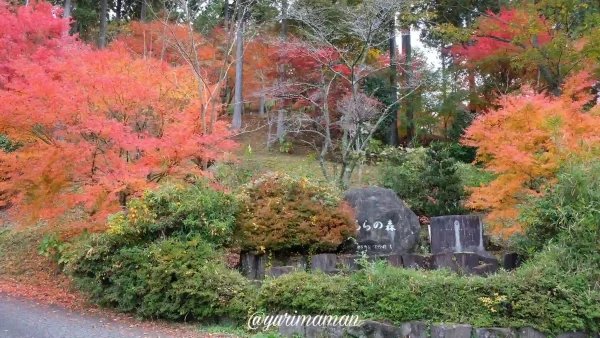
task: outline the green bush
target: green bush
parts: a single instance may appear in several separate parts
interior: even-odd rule
[[[389,267],[373,262],[369,267],[349,276],[330,276],[323,274],[294,273],[269,281],[262,286],[257,307],[268,313],[279,312],[306,314],[322,313],[335,314],[359,314],[361,318],[400,323],[413,320],[449,323],[465,323],[480,327],[521,327],[530,326],[545,332],[562,333],[570,330],[595,332],[599,329],[600,315],[597,305],[600,300],[598,292],[591,292],[587,283],[576,277],[571,279],[535,268],[528,268],[516,273],[502,272],[489,278],[460,276],[446,271],[419,271]]]
[[[589,162],[573,160],[562,167],[557,176],[557,182],[548,189],[542,197],[532,199],[527,203],[521,206],[522,210],[521,218],[525,231],[523,235],[518,237],[516,245],[522,255],[530,256],[551,246],[555,248],[568,248],[571,259],[579,264],[586,262],[590,263],[588,271],[594,271],[600,274],[600,211],[600,164],[594,160]]]
[[[133,312],[142,317],[154,318],[200,320],[225,316],[232,319],[243,320],[254,303],[251,298],[252,292],[248,281],[236,271],[230,270],[225,263],[224,254],[218,249],[230,243],[238,207],[234,196],[214,190],[204,185],[184,186],[168,185],[158,190],[147,192],[141,198],[132,200],[127,211],[113,215],[110,219],[108,231],[76,240],[66,256],[68,272],[72,274],[77,285],[90,294],[92,300],[104,306],[114,307],[121,311]]]
[[[385,159],[381,164],[379,181],[382,186],[394,190],[403,201],[418,215],[428,217],[461,213],[465,211],[461,204],[465,196],[462,180],[457,170],[456,161],[451,158],[446,148],[441,144],[434,143],[428,148],[418,148],[409,150],[397,149],[387,150],[383,155]]]
[[[486,185],[492,181],[495,177],[493,173],[481,169],[474,165],[460,162],[457,162],[456,165],[457,172],[460,177],[462,182],[464,186],[469,187],[479,187],[482,185]]]
[[[253,303],[252,296],[253,292],[247,280],[237,272],[229,269],[212,246],[199,236],[192,236],[188,239],[170,238],[156,241],[147,246],[142,245],[122,247],[113,252],[107,252],[101,237],[95,237],[90,241],[91,247],[71,266],[71,270],[79,287],[90,294],[92,300],[100,305],[113,307],[120,311],[133,312],[142,317],[149,318],[161,318],[173,320],[202,320],[218,318],[222,316],[241,321],[247,316]]]
[[[132,245],[140,243],[147,243],[158,238],[164,238],[172,236],[186,236],[191,233],[200,235],[203,239],[218,246],[222,246],[231,240],[234,224],[237,216],[238,204],[235,195],[215,190],[204,184],[198,184],[190,186],[168,184],[158,189],[146,192],[141,198],[133,199],[128,205],[126,211],[114,214],[109,218],[108,225],[107,238],[114,240],[117,245]]]
[[[241,241],[242,249],[246,250],[271,251],[325,252],[335,251],[344,241],[355,234],[356,228],[356,223],[353,212],[349,205],[342,200],[338,191],[330,186],[313,183],[305,178],[296,179],[283,174],[274,173],[263,176],[242,189],[240,195],[244,206],[241,211],[238,220],[239,229],[236,236]]]

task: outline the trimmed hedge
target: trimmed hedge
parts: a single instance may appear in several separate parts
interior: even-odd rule
[[[283,312],[305,314],[325,313],[330,314],[360,314],[362,318],[399,323],[415,320],[424,320],[435,323],[465,323],[480,327],[533,327],[543,332],[558,333],[574,330],[596,332],[600,329],[600,292],[589,290],[589,285],[583,276],[573,276],[567,279],[554,275],[551,271],[529,265],[517,273],[501,273],[487,278],[459,276],[446,271],[417,271],[384,266],[374,264],[350,276],[330,276],[323,274],[293,273],[270,281],[263,285],[257,307],[268,313]]]

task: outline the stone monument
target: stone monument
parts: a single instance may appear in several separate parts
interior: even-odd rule
[[[432,217],[429,227],[429,235],[432,254],[462,252],[472,252],[483,253],[485,252],[483,236],[483,228],[481,220],[479,216],[471,215],[454,215],[448,216]]]
[[[357,230],[357,253],[365,252],[369,255],[407,253],[414,252],[418,244],[420,229],[419,219],[392,190],[376,187],[354,189],[347,191],[344,197],[356,212]]]

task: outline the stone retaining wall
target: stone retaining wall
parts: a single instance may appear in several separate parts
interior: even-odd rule
[[[364,321],[362,325],[357,327],[334,327],[308,326],[303,325],[289,326],[283,325],[279,327],[279,333],[284,337],[329,338],[345,338],[349,337],[362,338],[544,338],[548,337],[567,338],[600,338],[600,334],[588,334],[580,332],[569,332],[556,335],[548,335],[540,332],[532,328],[523,328],[519,329],[507,328],[476,328],[470,325],[458,324],[429,325],[424,322],[409,322],[398,326],[372,321]]]
[[[477,253],[471,252],[462,252],[460,253],[442,253],[431,255],[405,254],[389,254],[370,256],[366,258],[370,261],[379,260],[386,260],[391,266],[407,268],[436,269],[446,268],[456,272],[460,271],[466,274],[485,276],[497,272],[501,266],[507,270],[512,270],[519,265],[518,255],[514,254],[505,254],[501,262],[491,254],[484,252]],[[261,280],[267,277],[277,277],[295,271],[302,271],[306,270],[319,271],[329,274],[334,274],[345,270],[353,271],[359,269],[357,262],[361,257],[360,255],[317,254],[310,257],[300,256],[293,256],[282,258],[268,258],[268,255],[256,255],[248,253],[243,253],[240,259],[240,269],[243,275],[252,280]]]

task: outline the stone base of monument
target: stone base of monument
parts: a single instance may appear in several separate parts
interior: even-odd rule
[[[292,266],[300,270],[304,270],[307,268],[308,260],[306,255],[298,254],[289,254],[283,255],[271,255],[269,262],[271,266],[276,267]]]
[[[504,269],[509,271],[518,268],[521,264],[521,257],[516,253],[507,253],[503,255],[503,265]]]
[[[403,254],[402,257],[403,267],[407,268],[418,269],[423,269],[428,270],[432,268],[432,256],[427,255],[407,254]]]
[[[462,253],[444,253],[433,255],[432,264],[432,269],[439,269],[446,268],[456,272],[460,272],[467,274],[482,275],[482,276],[496,273],[499,269],[499,264],[496,258],[475,253],[460,252]]]
[[[345,271],[355,271],[361,268],[359,263],[363,256],[357,255],[318,254],[310,257],[299,255],[279,258],[266,255],[260,255],[249,253],[242,253],[240,259],[240,272],[250,280],[261,280],[267,277],[275,278],[285,274],[297,271],[318,271],[328,274],[333,274]],[[467,274],[486,276],[497,272],[500,266],[498,260],[490,253],[461,252],[459,253],[442,253],[431,255],[407,254],[384,254],[365,256],[368,263],[379,260],[387,261],[390,266],[402,268],[422,269],[427,270],[447,268],[452,271]]]
[[[245,277],[251,280],[259,280],[264,279],[266,270],[267,257],[264,255],[259,255],[251,253],[241,253],[239,265],[240,271]]]
[[[266,274],[267,276],[272,278],[276,278],[282,275],[294,272],[299,271],[297,267],[293,266],[274,266],[269,268],[268,267]]]
[[[338,326],[323,326],[298,323],[294,325],[286,325],[283,322],[279,329],[279,334],[284,337],[327,338],[343,338],[350,337],[373,338],[395,338],[399,337],[408,338],[424,338],[428,337],[435,338],[546,338],[547,335],[529,327],[519,329],[509,328],[474,328],[473,326],[464,324],[443,324],[430,326],[426,323],[417,321],[409,322],[396,326],[386,323],[364,320],[361,325],[348,327]],[[581,332],[568,332],[555,336],[559,338],[575,338],[598,337],[598,333],[589,335]]]

